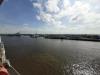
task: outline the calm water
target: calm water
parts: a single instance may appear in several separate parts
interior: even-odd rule
[[[48,39],[38,38],[38,39],[27,37],[2,37],[5,44],[6,51],[7,57],[10,61],[13,66],[22,74],[20,75],[100,75],[100,43],[98,42],[79,41],[65,40],[58,40]]]

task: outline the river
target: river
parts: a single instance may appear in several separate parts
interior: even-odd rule
[[[83,41],[67,40],[51,39],[37,38],[33,38],[26,36],[19,37],[15,36],[13,37],[7,36],[6,36],[2,37],[2,38],[5,45],[6,53],[7,57],[10,61],[13,66],[22,74],[20,75],[100,75],[100,42]]]

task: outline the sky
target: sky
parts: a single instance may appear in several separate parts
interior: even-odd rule
[[[14,33],[18,32],[23,33],[38,33],[61,34],[100,34],[100,0],[5,0],[3,4],[0,7],[0,33]]]

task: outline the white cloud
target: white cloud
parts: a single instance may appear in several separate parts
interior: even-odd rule
[[[64,33],[68,33],[66,32],[73,33],[79,33],[79,29],[80,31],[80,33],[96,33],[100,27],[99,24],[100,26],[100,11],[96,9],[99,9],[100,7],[99,3],[100,1],[100,0],[72,0],[74,1],[73,5],[70,0],[48,0],[46,1],[44,2],[46,3],[42,3],[40,0],[40,2],[38,1],[37,3],[33,3],[34,6],[37,7],[38,7],[39,12],[37,16],[37,19],[41,21],[42,21],[47,24],[47,27],[44,28],[48,28],[48,26],[50,30],[54,32],[54,31],[60,33],[58,32]],[[62,19],[66,19],[64,20],[62,22]],[[100,32],[100,31],[98,32],[99,34]]]
[[[40,16],[36,15],[36,18],[39,20],[41,20]]]
[[[48,0],[45,4],[46,10],[49,12],[55,12],[55,13],[59,11],[60,10],[58,6],[58,4],[59,0]]]
[[[2,24],[4,25],[0,25],[0,33],[18,33],[16,32],[25,33],[36,33],[37,29],[35,28],[34,28],[28,24],[18,25],[10,25]],[[39,30],[40,29],[38,29],[38,30]]]
[[[71,5],[69,0],[63,0],[63,7],[66,8],[70,7]]]
[[[33,3],[33,6],[38,8],[41,9],[42,7],[40,3]]]

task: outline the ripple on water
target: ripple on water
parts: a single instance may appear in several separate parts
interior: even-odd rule
[[[81,63],[73,64],[69,66],[69,65],[64,66],[64,75],[100,75],[100,72],[98,71],[97,70],[98,66],[96,65],[98,64],[92,64],[87,62],[83,62]],[[94,65],[95,67],[93,67]],[[96,67],[96,66],[97,66],[97,67]]]

